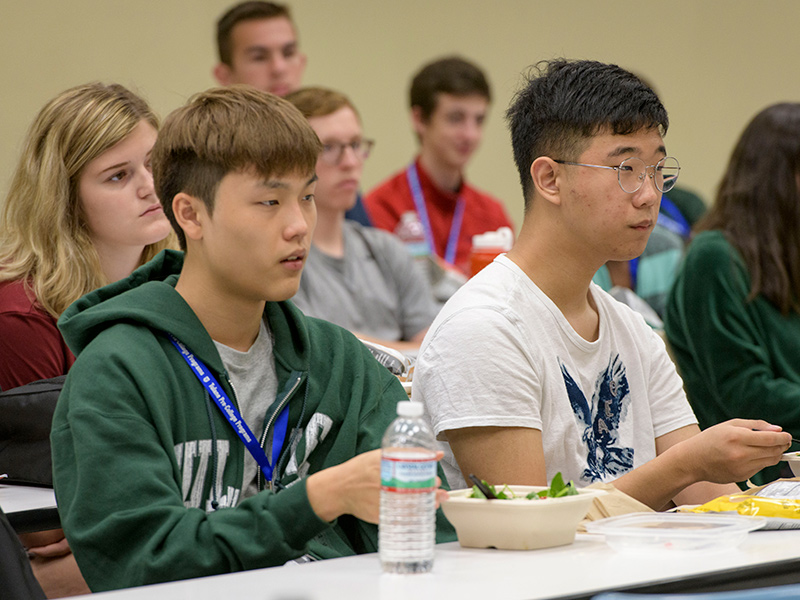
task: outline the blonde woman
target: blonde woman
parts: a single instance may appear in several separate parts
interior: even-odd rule
[[[170,226],[154,193],[149,154],[157,136],[158,121],[146,102],[122,86],[91,83],[67,90],[46,104],[32,123],[0,217],[0,389],[4,390],[36,380],[64,374],[75,360],[55,326],[58,317],[70,304],[89,291],[127,276],[171,243]]]

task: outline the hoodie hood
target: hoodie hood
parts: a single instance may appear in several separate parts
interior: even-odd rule
[[[133,272],[129,277],[90,292],[69,306],[59,319],[58,326],[71,350],[77,357],[88,344],[103,331],[119,323],[140,324],[154,330],[173,334],[209,367],[218,372],[225,371],[214,343],[194,312],[175,289],[183,264],[184,253],[165,249],[150,261]],[[286,339],[294,342],[274,349],[276,361],[289,370],[303,370],[307,369],[309,346],[308,333],[297,309],[289,302],[267,302],[265,314],[278,339]]]

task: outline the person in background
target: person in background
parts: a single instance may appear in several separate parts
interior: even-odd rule
[[[288,6],[283,4],[258,0],[249,0],[232,6],[217,21],[217,46],[219,62],[213,69],[214,78],[223,86],[241,82],[282,97],[301,87],[307,61],[307,57],[299,48],[297,29]],[[360,197],[346,213],[347,218],[369,226],[370,221]]]
[[[0,216],[0,388],[6,390],[41,379],[49,379],[66,373],[75,360],[55,324],[67,306],[95,288],[125,277],[171,243],[170,228],[154,190],[149,156],[157,135],[158,120],[145,101],[122,86],[91,83],[64,91],[43,106],[30,128]],[[31,554],[33,570],[49,597],[88,592],[61,529],[20,536]]]
[[[219,63],[213,68],[213,75],[220,84],[225,86],[241,82],[282,97],[300,87],[307,62],[306,55],[300,51],[296,29],[287,5],[256,0],[243,2],[233,6],[220,17],[217,23],[217,44]]]
[[[415,354],[438,309],[426,279],[420,276],[414,261],[400,240],[388,232],[346,220],[344,215],[355,203],[365,161],[374,142],[364,138],[359,114],[350,100],[340,92],[312,86],[286,96],[303,114],[322,142],[322,150],[316,164],[317,182],[315,196],[317,219],[312,246],[294,303],[306,314],[333,322],[354,332],[358,337],[409,353]]]
[[[322,145],[302,114],[287,101],[249,86],[233,86],[201,92],[166,118],[152,153],[155,187],[184,252],[164,251],[130,277],[86,296],[66,310],[58,325],[78,358],[67,376],[52,422],[53,476],[63,526],[88,585],[96,591],[280,565],[302,557],[317,559],[377,551],[381,437],[396,415],[396,403],[408,397],[399,382],[350,332],[324,321],[306,317],[288,300],[296,293],[316,222],[314,169]],[[438,532],[451,542],[453,529],[443,520]]]
[[[124,277],[175,241],[154,191],[150,163],[150,152],[157,136],[158,120],[145,101],[120,85],[93,83],[69,89],[48,102],[37,115],[24,141],[22,153],[0,215],[0,389],[6,390],[37,380],[65,374],[74,360],[55,323],[67,306],[91,290]]]
[[[410,219],[422,227],[428,252],[465,275],[469,275],[472,236],[505,227],[513,228],[502,202],[466,183],[465,172],[468,163],[480,144],[491,97],[489,85],[483,72],[474,64],[458,57],[447,57],[428,63],[414,76],[410,89],[411,122],[419,143],[419,154],[410,165],[377,186],[366,195],[364,201],[373,225],[404,236],[398,228]]]
[[[800,434],[800,103],[780,103],[764,109],[751,120],[736,143],[709,213],[699,222],[667,304],[664,327],[690,401],[702,427],[710,427],[735,415],[774,421],[797,438]],[[781,475],[779,467],[768,467],[751,479],[761,485]]]
[[[675,504],[696,504],[739,489],[734,485],[766,466],[776,464],[790,443],[791,435],[762,420],[733,419],[701,432],[684,394],[681,381],[659,335],[649,328],[640,316],[591,283],[592,276],[607,260],[625,261],[642,253],[657,219],[659,197],[676,183],[678,164],[667,153],[663,138],[668,126],[667,112],[655,94],[636,76],[613,64],[559,59],[537,65],[507,111],[514,155],[525,199],[525,219],[514,247],[467,282],[440,311],[421,347],[413,381],[412,400],[424,402],[438,439],[448,442],[444,465],[450,485],[459,485],[469,473],[491,482],[545,486],[558,471],[581,487],[604,481],[656,510]]]

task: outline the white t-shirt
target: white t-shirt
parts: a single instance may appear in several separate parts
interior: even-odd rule
[[[642,317],[592,284],[590,290],[599,312],[599,338],[591,343],[577,334],[553,302],[504,254],[468,282],[448,302],[433,323],[421,347],[414,375],[412,399],[423,402],[437,438],[446,443],[446,430],[480,426],[527,427],[541,430],[548,481],[559,471],[580,486],[612,480],[656,457],[655,438],[697,421],[683,392],[682,383],[660,337],[647,326]],[[443,443],[445,473],[453,490],[464,486],[463,478],[448,444]]]

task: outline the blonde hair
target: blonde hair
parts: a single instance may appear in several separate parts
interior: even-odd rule
[[[158,129],[158,120],[145,101],[122,86],[90,83],[62,92],[42,108],[30,128],[0,216],[0,280],[23,280],[43,309],[57,317],[73,302],[83,295],[109,282],[102,271],[98,254],[92,242],[78,195],[78,179],[87,164],[127,137],[142,120]],[[139,264],[143,264],[173,242],[168,238],[145,247]]]
[[[298,109],[284,99],[245,85],[234,85],[222,88],[216,88],[194,95],[184,106],[173,111],[166,119],[151,154],[151,160],[156,193],[177,236],[182,249],[186,249],[185,235],[175,219],[172,203],[175,196],[182,192],[201,200],[212,215],[218,184],[227,173],[251,170],[264,178],[289,174],[313,174],[322,145],[313,130]]]

